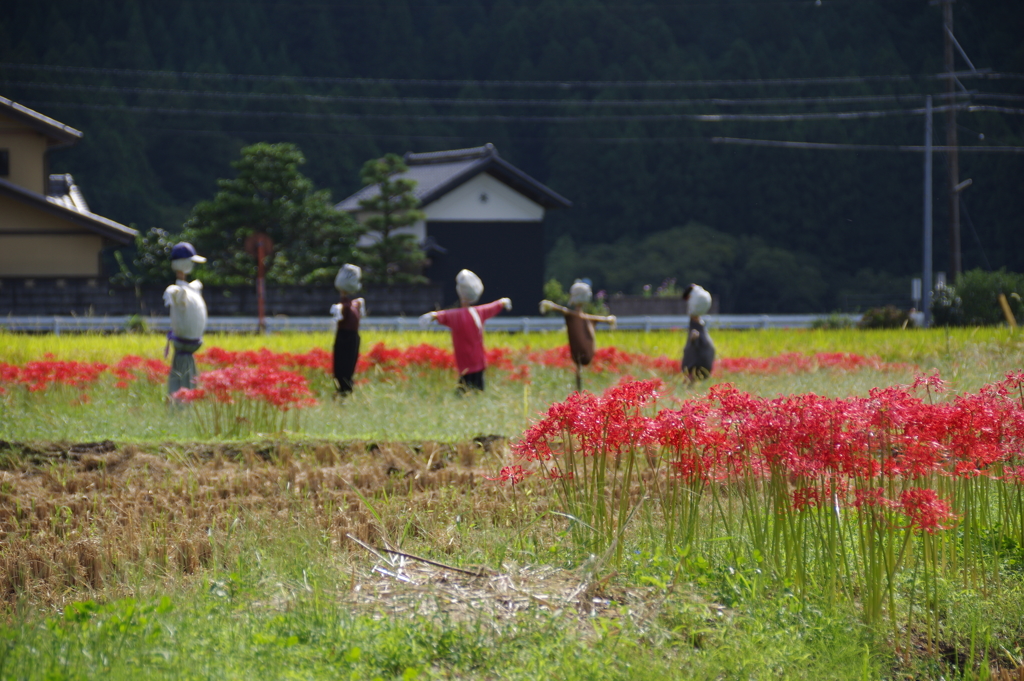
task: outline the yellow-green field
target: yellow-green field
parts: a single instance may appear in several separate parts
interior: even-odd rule
[[[925,364],[969,360],[985,353],[1013,355],[1020,365],[1022,341],[1020,332],[1000,327],[897,330],[814,330],[806,329],[714,330],[713,337],[719,357],[768,357],[784,353],[846,352],[879,357],[886,361],[903,361]],[[0,331],[0,362],[21,363],[51,353],[60,358],[104,362],[127,353],[158,358],[163,352],[164,338],[155,334],[65,334],[61,336],[16,334]],[[304,352],[314,347],[331,348],[333,337],[330,333],[281,333],[269,335],[208,334],[205,345],[235,350],[266,348],[279,352]],[[655,355],[680,356],[684,339],[682,333],[671,331],[598,331],[598,345],[615,345],[625,351]],[[422,343],[450,347],[448,333],[431,331],[411,332],[362,331],[363,348],[378,342],[397,347],[406,347]],[[547,348],[565,344],[563,332],[492,333],[486,336],[488,345],[516,348]]]

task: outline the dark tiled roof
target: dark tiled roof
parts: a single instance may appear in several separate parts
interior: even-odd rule
[[[50,194],[45,196],[31,191],[0,178],[0,195],[5,195],[60,217],[120,244],[127,244],[132,242],[137,234],[136,230],[91,212],[71,175],[50,175],[48,190]]]
[[[50,146],[68,146],[76,143],[82,138],[83,133],[73,128],[4,97],[0,97],[0,112],[32,127],[49,137],[51,141]]]
[[[409,170],[400,177],[416,180],[414,195],[419,199],[421,207],[428,205],[482,172],[488,173],[545,208],[552,209],[572,206],[571,202],[500,158],[495,147],[490,143],[481,147],[426,153],[407,153],[404,158]],[[360,210],[359,202],[378,193],[377,185],[370,185],[335,205],[338,210],[353,212]]]

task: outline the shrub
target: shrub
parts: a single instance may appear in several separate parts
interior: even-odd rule
[[[908,311],[903,310],[891,305],[883,307],[870,309],[865,312],[858,326],[863,329],[907,328],[915,326],[910,317]]]
[[[1019,298],[1024,294],[1024,275],[1008,272],[1002,269],[996,272],[987,272],[978,268],[964,273],[958,278],[954,288],[955,294],[962,302],[963,324],[971,326],[994,325],[1002,324],[1006,319],[999,303],[999,294],[1005,294],[1012,311],[1021,322],[1024,311]]]
[[[940,287],[935,290],[931,303],[932,319],[933,326],[944,327],[964,326],[964,318],[962,300],[951,287]]]
[[[849,316],[839,312],[833,312],[828,315],[814,319],[811,324],[811,329],[824,329],[828,330],[837,329],[845,329],[853,327],[854,323]]]

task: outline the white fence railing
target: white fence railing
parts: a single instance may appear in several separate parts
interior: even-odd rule
[[[91,332],[123,332],[135,318],[128,316],[95,317],[61,316],[0,316],[0,327],[12,331],[59,334]],[[810,328],[816,320],[822,319],[823,315],[706,315],[705,320],[710,329],[722,329]],[[561,330],[564,326],[561,317],[528,317],[498,316],[485,323],[488,331],[520,332]],[[265,322],[269,333],[284,332],[333,331],[334,321],[328,317],[268,317]],[[646,331],[684,329],[688,324],[688,317],[679,315],[635,316],[618,318],[618,328],[622,330],[639,330]],[[369,330],[425,330],[446,331],[445,327],[432,323],[423,328],[416,317],[366,317],[361,322],[361,328]],[[253,317],[210,317],[207,327],[208,332],[256,333],[259,321]],[[154,332],[165,332],[169,330],[169,317],[150,317],[145,319],[146,328]],[[842,315],[853,324],[859,321],[861,315]]]

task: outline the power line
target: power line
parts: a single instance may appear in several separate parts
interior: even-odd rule
[[[688,136],[630,137],[602,137],[557,135],[559,141],[593,144],[695,144],[707,143],[730,145],[837,151],[870,151],[920,153],[926,148],[920,145],[888,145],[821,143],[744,138]],[[141,126],[139,130],[144,130],[194,135],[211,136],[229,134],[242,137],[253,136],[283,138],[303,137],[312,138],[376,139],[448,141],[460,141],[469,139],[464,135],[425,135],[366,132],[352,133],[332,132],[244,130],[233,129],[229,131],[151,126]],[[961,152],[1024,154],[1024,146],[960,146]],[[529,141],[551,140],[550,136],[542,137],[518,135],[509,135],[509,139]],[[932,150],[937,153],[948,151],[945,146],[933,146]]]
[[[955,110],[964,110],[971,113],[978,112],[988,112],[1003,113],[1017,115],[1024,114],[1024,109],[1015,108],[984,105],[969,105],[959,107]],[[936,107],[934,111],[947,110],[951,110],[947,107]]]
[[[183,96],[271,101],[285,101],[319,103],[347,103],[401,105],[478,106],[595,107],[618,108],[636,106],[645,107],[668,106],[766,106],[871,103],[903,103],[923,101],[924,94],[839,96],[829,97],[726,98],[647,99],[611,100],[457,98],[449,97],[382,97],[339,95],[319,95],[288,93],[235,92],[214,90],[175,89],[53,83],[5,80],[3,85],[31,89],[119,94]],[[1024,95],[1003,95],[999,93],[978,93],[969,92],[954,94],[955,99],[965,99],[973,96],[988,99],[1024,100]],[[937,93],[935,98],[948,98],[947,93]]]
[[[925,151],[927,147],[920,145],[892,145],[819,143],[779,140],[721,137],[712,137],[709,142],[718,144],[799,149],[845,151],[882,151],[919,153]],[[1024,146],[958,146],[959,152],[998,153],[1009,153],[1024,154]],[[949,152],[953,147],[939,146],[933,146],[932,152]]]
[[[331,3],[321,2],[283,2],[279,0],[178,0],[178,4],[186,4],[222,7],[229,6],[249,7],[255,5],[288,9],[327,9],[364,8],[366,3],[358,2]],[[798,6],[818,10],[824,6],[849,5],[861,4],[869,0],[730,0],[725,7]],[[697,8],[723,8],[722,1],[702,1],[685,0],[678,2],[665,3],[657,2],[653,3],[645,2],[644,7]],[[605,7],[619,8],[635,10],[635,3],[624,2],[622,3],[604,3]],[[419,5],[424,3],[410,2],[409,5]],[[905,2],[914,2],[918,0],[899,0]],[[887,4],[898,0],[885,0]]]
[[[0,69],[135,76],[294,83],[298,82],[343,85],[373,85],[449,87],[463,87],[544,88],[561,90],[603,88],[658,88],[683,87],[821,85],[912,82],[920,80],[940,80],[949,78],[950,74],[852,76],[758,79],[610,81],[585,81],[575,80],[553,81],[413,79],[391,78],[323,77],[217,73],[65,66],[1,62]],[[986,70],[957,72],[953,75],[960,78],[988,78],[994,76],[1024,78],[1024,74],[993,74]]]
[[[556,116],[489,114],[382,114],[360,113],[322,113],[275,111],[248,111],[91,104],[72,102],[26,102],[33,106],[60,107],[104,111],[121,111],[129,113],[147,113],[177,115],[200,115],[224,117],[295,118],[314,120],[353,120],[451,122],[524,122],[547,123],[610,122],[654,122],[677,121],[712,122],[785,122],[794,121],[875,119],[901,115],[921,115],[926,111],[922,108],[846,112],[787,114],[632,114],[628,115]],[[1024,109],[1009,109],[1004,107],[973,106],[961,104],[933,107],[933,111],[940,112],[952,108],[971,111],[999,111],[1005,113],[1024,113]]]

